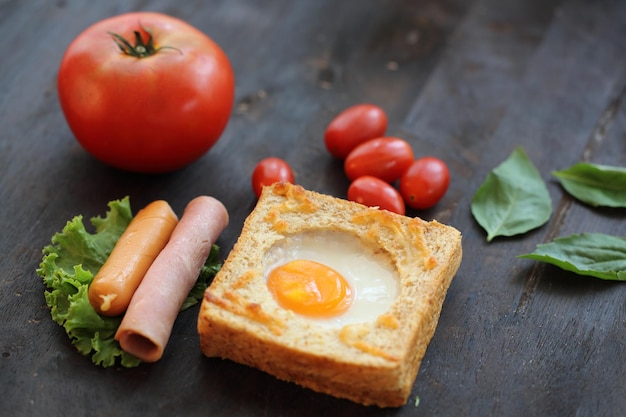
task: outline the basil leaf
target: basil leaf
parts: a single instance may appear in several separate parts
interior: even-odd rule
[[[537,245],[536,250],[529,254],[518,256],[518,258],[532,259],[556,265],[562,269],[581,275],[585,275],[607,280],[626,281],[626,239],[619,237],[598,233],[585,233],[572,235],[564,238],[558,238],[549,243]]]
[[[522,148],[518,146],[504,162],[489,173],[484,182],[478,189],[471,202],[471,211],[475,219],[487,232],[487,241],[491,241],[495,236],[511,236],[529,231],[546,223],[550,218],[552,211],[551,200],[543,179]]]
[[[566,191],[579,200],[595,207],[601,206],[614,207],[626,207],[626,169],[624,168],[580,162],[565,170],[555,171],[552,173],[559,181]]]

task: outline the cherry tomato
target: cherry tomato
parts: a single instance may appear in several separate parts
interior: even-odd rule
[[[409,207],[417,209],[426,209],[435,205],[444,195],[448,188],[450,180],[449,170],[444,161],[434,157],[424,157],[414,161],[401,177],[399,185],[400,192],[405,202]]]
[[[276,182],[283,181],[294,183],[294,177],[293,172],[289,164],[282,159],[275,157],[269,157],[260,161],[255,167],[252,174],[252,187],[257,198],[260,197],[263,187],[270,185]]]
[[[359,145],[350,152],[344,162],[344,170],[348,178],[352,180],[365,175],[370,175],[391,183],[399,179],[406,169],[411,165],[414,160],[414,156],[413,151],[409,143],[402,139],[393,137],[382,137],[369,140]]]
[[[233,72],[227,56],[217,44],[201,31],[178,19],[160,13],[139,12],[124,14],[102,20],[89,27],[77,36],[67,48],[59,69],[57,86],[60,103],[68,124],[79,143],[96,158],[115,167],[132,171],[150,173],[173,171],[186,165],[199,158],[215,144],[223,132],[231,115],[234,99],[235,84]]]
[[[335,117],[326,128],[324,139],[326,147],[330,154],[339,159],[345,159],[352,149],[361,143],[377,137],[383,136],[387,128],[387,116],[383,109],[377,106],[370,104],[359,104],[347,108]]]
[[[350,185],[347,192],[348,200],[360,203],[372,207],[378,207],[401,215],[405,215],[405,204],[399,192],[391,185],[387,182],[372,176],[363,176],[354,180]]]

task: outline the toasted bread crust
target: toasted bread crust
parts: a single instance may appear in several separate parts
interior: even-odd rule
[[[403,216],[314,192],[286,183],[278,183],[264,189],[256,207],[245,222],[239,239],[205,294],[198,317],[198,328],[202,352],[208,357],[220,357],[257,368],[283,380],[290,381],[313,390],[367,405],[386,407],[402,406],[407,402],[422,359],[435,330],[447,290],[460,264],[462,255],[461,235],[456,229],[441,224]],[[388,311],[372,322],[351,324],[338,328],[320,326],[278,306],[265,285],[263,256],[273,245],[288,236],[313,230],[342,232],[356,235],[365,245],[390,257],[397,270],[400,281],[399,294]]]

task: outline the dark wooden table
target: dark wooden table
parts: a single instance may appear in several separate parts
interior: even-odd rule
[[[626,235],[626,212],[622,209],[592,209],[567,197],[550,173],[582,160],[626,167],[626,2],[618,0],[386,0],[302,1],[272,0],[100,2],[96,1],[0,1],[0,320],[0,414],[8,416],[376,416],[617,416],[626,408],[626,285],[579,276],[515,257],[533,250],[536,244],[580,231]],[[107,201],[129,195],[134,208],[161,197],[169,201],[178,213],[192,197],[205,193],[221,199],[230,211],[231,223],[218,242],[225,258],[256,200],[250,188],[251,167],[264,156],[283,156],[296,170],[296,182],[310,189],[345,198],[348,183],[338,162],[327,156],[322,139],[325,126],[343,108],[362,101],[380,104],[389,114],[389,133],[409,140],[418,155],[435,155],[449,163],[453,181],[444,199],[432,210],[408,213],[454,225],[464,233],[464,260],[446,298],[439,325],[425,357],[408,404],[400,409],[368,408],[301,389],[250,368],[201,356],[196,331],[197,307],[183,313],[177,322],[162,361],[134,369],[98,368],[74,350],[62,328],[53,323],[43,297],[44,286],[36,274],[43,246],[77,213],[88,218],[105,213]],[[231,121],[218,145],[198,162],[176,173],[154,176],[123,173],[95,161],[75,142],[60,110],[55,84],[58,65],[66,46],[83,29],[97,20],[130,10],[153,10],[172,14],[200,28],[219,43],[231,59],[237,79],[236,100]],[[517,146],[522,146],[546,180],[555,210],[548,225],[522,236],[486,242],[484,232],[471,217],[469,201],[487,174]]]

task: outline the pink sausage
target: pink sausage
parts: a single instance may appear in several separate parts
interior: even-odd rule
[[[227,225],[229,220],[227,210],[220,201],[212,197],[200,196],[191,201],[187,206],[179,222],[173,231],[168,243],[156,258],[133,296],[115,337],[119,342],[123,350],[146,362],[154,362],[160,359],[168,341],[176,318],[185,299],[194,285],[214,243]]]

